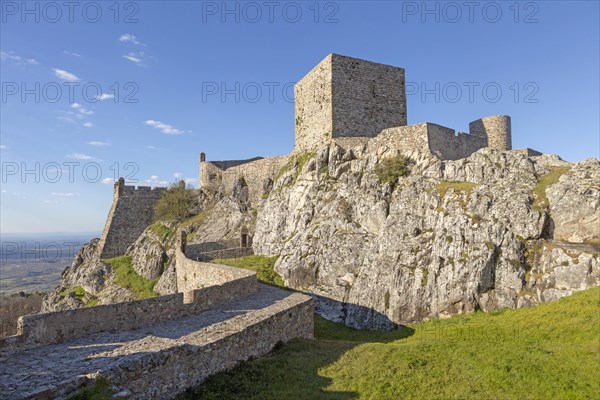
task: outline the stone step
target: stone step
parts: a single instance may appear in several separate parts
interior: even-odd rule
[[[121,391],[129,392],[132,399],[159,399],[170,398],[190,387],[196,386],[213,373],[231,368],[241,361],[268,353],[280,341],[284,342],[296,337],[313,338],[313,308],[311,298],[303,294],[291,292],[259,284],[259,290],[252,296],[223,304],[213,309],[193,315],[133,330],[113,333],[104,332],[65,342],[19,352],[0,358],[0,392],[3,398],[17,399],[44,398],[64,398],[83,385],[92,383],[99,377],[105,377]]]

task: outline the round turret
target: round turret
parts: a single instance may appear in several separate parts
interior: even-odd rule
[[[504,151],[508,150],[512,150],[511,125],[511,118],[507,115],[498,115],[496,116],[490,116],[474,121],[469,124],[469,130],[471,135],[473,135],[487,138],[488,147]]]

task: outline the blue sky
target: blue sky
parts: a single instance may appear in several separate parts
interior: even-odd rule
[[[2,96],[0,121],[2,169],[1,232],[100,232],[111,203],[114,176],[127,175],[145,185],[162,185],[182,178],[197,186],[199,151],[206,151],[208,159],[234,159],[285,154],[293,148],[293,84],[329,53],[333,52],[402,67],[406,70],[409,124],[429,121],[467,132],[468,122],[486,115],[505,114],[512,115],[514,148],[527,147],[558,155],[572,162],[599,155],[599,2],[473,2],[471,10],[461,2],[267,2],[211,2],[189,1],[75,2],[71,11],[61,2],[3,2],[0,34]]]

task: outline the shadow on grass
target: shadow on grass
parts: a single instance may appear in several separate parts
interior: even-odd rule
[[[346,352],[361,344],[378,342],[385,343],[400,340],[411,336],[414,332],[413,328],[404,327],[391,331],[361,331],[328,321],[315,314],[315,340],[296,339],[278,346],[267,356],[242,363],[231,370],[214,375],[201,385],[179,396],[178,400],[254,399],[293,400],[301,399],[346,400],[359,398],[357,392],[327,391],[332,380],[319,374],[321,369],[335,362]]]

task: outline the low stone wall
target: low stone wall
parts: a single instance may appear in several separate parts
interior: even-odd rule
[[[279,343],[296,338],[312,339],[314,330],[314,310],[311,297],[296,292],[268,307],[250,314],[245,318],[234,319],[218,329],[202,334],[200,343],[183,345],[163,350],[157,353],[149,353],[140,359],[99,374],[121,389],[131,392],[131,399],[169,399],[189,388],[199,385],[211,375],[232,368],[241,361],[267,354]]]
[[[99,332],[129,330],[165,321],[179,318],[206,310],[216,305],[252,295],[257,289],[256,272],[226,266],[196,261],[188,259],[179,247],[176,252],[176,268],[178,289],[179,293],[141,300],[70,310],[24,316],[18,319],[18,334],[0,340],[0,354],[6,354],[21,350],[53,344]]]
[[[70,310],[24,316],[19,319],[18,334],[0,340],[0,354],[4,355],[13,352],[62,342],[95,333],[109,331],[124,331],[183,317],[209,309],[214,306],[253,294],[257,289],[255,273],[242,270],[244,276],[221,281],[210,286],[195,290],[191,289],[187,292],[134,301]]]
[[[195,289],[204,288],[219,285],[224,285],[232,281],[256,281],[256,276],[255,272],[238,268],[204,262],[196,261],[188,258],[180,248],[176,248],[176,271],[178,292],[183,292],[185,296],[184,301],[189,301],[187,296],[192,296]]]

